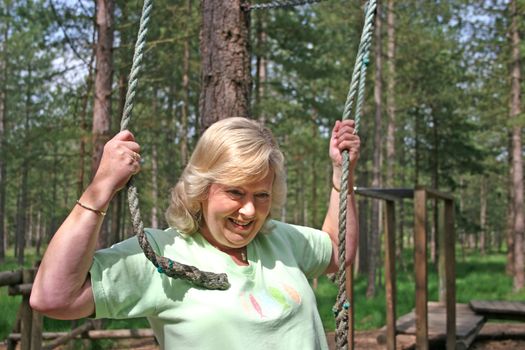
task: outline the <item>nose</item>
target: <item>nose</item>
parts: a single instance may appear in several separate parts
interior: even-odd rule
[[[239,213],[242,215],[250,218],[255,216],[255,207],[252,198],[246,198],[244,202],[242,204],[241,208],[239,209]]]

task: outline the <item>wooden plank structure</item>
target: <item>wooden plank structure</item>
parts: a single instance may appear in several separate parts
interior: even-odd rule
[[[440,220],[438,233],[439,241],[439,260],[438,264],[439,286],[439,300],[445,308],[446,342],[446,348],[451,350],[456,348],[456,314],[455,291],[455,256],[454,215],[454,199],[451,194],[424,187],[395,189],[359,188],[355,188],[356,194],[385,201],[385,279],[387,314],[386,321],[386,344],[388,350],[394,350],[396,346],[396,313],[395,306],[396,294],[395,261],[395,202],[407,198],[414,200],[414,219],[415,277],[416,291],[414,316],[416,345],[417,349],[425,350],[429,348],[428,300],[427,239],[427,212],[426,208],[427,200],[432,199],[445,203],[440,208]]]
[[[456,304],[456,345],[455,349],[468,349],[485,323],[485,317],[477,314],[466,304]],[[446,305],[438,302],[428,302],[428,340],[434,347],[438,346],[440,348],[444,346],[447,338]],[[414,309],[411,312],[400,317],[396,323],[396,333],[413,336],[417,336],[417,324]],[[386,340],[384,334],[378,336],[378,342],[383,344]],[[416,341],[414,337],[414,346]]]
[[[476,313],[484,316],[491,319],[501,319],[521,321],[525,321],[525,302],[515,301],[470,301],[469,305]]]

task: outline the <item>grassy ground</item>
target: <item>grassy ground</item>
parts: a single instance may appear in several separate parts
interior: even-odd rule
[[[505,274],[505,255],[494,253],[483,256],[476,253],[471,253],[464,258],[457,254],[456,270],[457,302],[466,303],[471,300],[525,300],[525,291],[518,293],[512,293],[512,278]],[[369,299],[365,298],[366,288],[366,276],[356,276],[354,293],[355,303],[355,326],[357,330],[364,330],[382,327],[385,323],[385,296],[384,287],[378,287],[376,296]],[[415,292],[411,251],[404,256],[405,268],[397,267],[397,299],[396,304],[398,317],[414,309]],[[318,306],[326,330],[333,330],[335,326],[332,310],[338,287],[323,276],[319,281],[316,291]],[[7,288],[3,286],[0,290],[0,341],[6,338],[13,326],[20,303],[22,297],[11,297],[7,295]],[[134,319],[132,320],[108,320],[105,328],[112,329],[149,327],[146,319]],[[45,318],[44,327],[45,331],[62,331],[71,329],[71,322],[54,320]],[[429,264],[429,300],[437,300],[437,275],[434,267]],[[19,268],[12,256],[8,256],[6,263],[0,265],[0,271],[6,271]],[[29,252],[25,267],[30,267],[35,259],[34,255]]]
[[[512,290],[512,277],[505,275],[505,255],[501,253],[493,253],[482,256],[477,253],[470,253],[464,258],[458,251],[456,261],[456,298],[458,303],[467,303],[471,300],[525,300],[525,290],[515,294]],[[366,299],[367,276],[356,276],[354,284],[355,320],[356,330],[365,330],[383,327],[386,321],[385,293],[384,286],[378,287],[376,297]],[[410,251],[404,257],[405,268],[397,267],[397,283],[396,310],[398,317],[411,311],[415,305],[415,289],[413,263]],[[337,286],[333,284],[326,278],[322,277],[319,282],[316,292],[319,310],[326,329],[333,330],[335,326],[332,309],[337,291]],[[436,269],[433,265],[429,264],[428,289],[429,300],[438,300],[438,281]]]

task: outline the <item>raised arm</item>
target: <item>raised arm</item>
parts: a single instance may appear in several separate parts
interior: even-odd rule
[[[51,317],[61,319],[75,319],[89,316],[93,314],[95,309],[89,275],[101,225],[110,201],[117,191],[123,188],[132,175],[140,171],[140,146],[136,143],[132,134],[128,131],[122,131],[109,141],[105,146],[99,167],[93,179],[79,199],[79,203],[75,205],[71,212],[54,235],[49,244],[41,263],[33,285],[30,301],[31,307]]]
[[[329,149],[329,154],[332,161],[333,174],[332,175],[333,186],[331,190],[329,205],[322,229],[329,234],[332,241],[332,259],[325,273],[333,273],[338,270],[339,260],[339,204],[341,184],[342,166],[342,154],[343,150],[348,150],[350,159],[349,172],[349,193],[346,222],[346,266],[350,265],[354,260],[356,253],[358,241],[358,221],[356,211],[355,200],[353,192],[354,179],[354,173],[360,150],[360,140],[359,136],[354,134],[355,122],[351,120],[337,121],[332,131]]]

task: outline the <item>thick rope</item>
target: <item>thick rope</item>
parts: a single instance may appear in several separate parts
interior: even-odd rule
[[[346,282],[346,226],[347,206],[349,190],[348,177],[349,179],[349,156],[348,151],[344,151],[342,155],[342,171],[339,214],[339,260],[340,264],[337,276],[339,286],[339,290],[334,307],[334,313],[336,320],[336,348],[342,350],[348,348],[349,341],[348,330],[353,312],[350,310],[351,304],[347,297]],[[360,124],[360,119],[364,97],[366,70],[368,63],[368,54],[371,44],[375,11],[376,7],[376,0],[370,0],[367,4],[365,10],[365,19],[357,56],[345,105],[342,120],[349,119],[357,95],[356,111],[354,119],[356,123],[355,132],[357,134]],[[353,350],[353,338],[349,343]]]
[[[195,267],[182,264],[165,257],[159,256],[154,252],[145,235],[143,222],[141,218],[137,188],[136,188],[131,180],[128,184],[128,199],[134,231],[138,239],[140,245],[148,259],[156,266],[158,271],[165,274],[170,277],[183,279],[188,281],[195,285],[208,289],[215,289],[224,290],[230,288],[226,274],[217,274],[209,272],[203,272]],[[152,0],[145,0],[143,5],[138,36],[136,41],[134,54],[123,114],[121,121],[121,131],[127,129],[132,113],[138,80],[138,76],[141,66],[146,41],[145,40],[152,7]]]
[[[244,11],[259,10],[265,10],[279,8],[283,8],[299,6],[303,5],[310,4],[318,3],[325,0],[294,0],[280,1],[276,0],[266,3],[252,4],[248,3],[244,3],[241,5]]]

